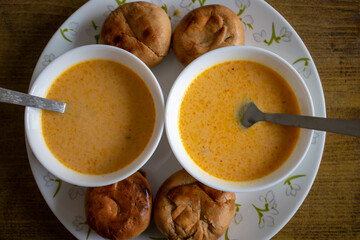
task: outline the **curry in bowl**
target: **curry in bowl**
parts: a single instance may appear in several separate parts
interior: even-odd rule
[[[81,173],[90,174],[105,174],[114,172],[125,167],[137,158],[149,142],[153,132],[155,123],[155,107],[153,98],[146,84],[133,70],[117,62],[99,59],[95,59],[82,62],[73,66],[60,75],[52,85],[47,94],[46,98],[53,99],[67,103],[67,108],[65,114],[60,114],[48,111],[42,111],[42,129],[46,144],[58,160],[68,167]]]
[[[170,146],[179,162],[193,177],[209,186],[223,191],[242,192],[255,191],[263,189],[279,182],[291,173],[301,163],[310,145],[312,134],[312,130],[281,126],[266,122],[260,122],[246,129],[242,126],[240,113],[243,105],[254,102],[263,112],[313,115],[313,104],[308,90],[302,78],[290,64],[280,57],[267,50],[249,46],[232,46],[214,50],[201,56],[188,65],[180,74],[174,83],[167,99],[165,115],[165,127]]]
[[[233,181],[247,181],[264,177],[277,169],[285,162],[292,152],[297,142],[300,130],[296,128],[277,125],[266,122],[261,122],[247,129],[242,127],[238,114],[242,105],[249,101],[254,101],[263,111],[293,114],[301,114],[295,94],[285,80],[273,70],[259,63],[248,61],[229,61],[214,66],[201,73],[189,86],[182,101],[179,117],[179,127],[182,142],[187,152],[197,165],[209,174],[222,179]]]
[[[161,88],[156,78],[149,68],[138,58],[125,50],[111,46],[97,44],[84,46],[73,49],[60,56],[50,63],[40,74],[31,87],[30,94],[67,103],[66,111],[62,114],[50,112],[32,108],[26,108],[25,115],[25,128],[28,142],[34,155],[45,168],[54,175],[69,183],[81,186],[101,186],[108,185],[126,178],[138,170],[149,160],[160,141],[162,135],[164,120],[164,102]]]

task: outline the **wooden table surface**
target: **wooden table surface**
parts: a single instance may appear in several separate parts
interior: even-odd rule
[[[333,118],[360,119],[360,2],[348,0],[337,1],[329,0],[304,0],[300,1],[290,0],[269,0],[268,2],[283,15],[299,34],[310,52],[317,67],[325,94],[327,116]],[[318,174],[311,190],[301,207],[285,227],[273,239],[360,239],[360,138],[327,133],[325,148]],[[24,107],[0,103],[0,239],[73,239],[74,237],[66,230],[49,209],[38,189],[31,171],[26,152],[24,136]],[[0,0],[0,87],[26,92],[35,65],[43,49],[55,31],[73,12],[86,2],[85,0]]]

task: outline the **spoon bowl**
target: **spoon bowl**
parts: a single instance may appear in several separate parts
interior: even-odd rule
[[[269,187],[283,180],[297,168],[305,157],[312,141],[313,131],[306,129],[301,130],[295,147],[288,159],[277,170],[266,176],[261,178],[249,181],[234,181],[226,180],[213,176],[198,166],[187,152],[182,142],[178,121],[180,109],[183,97],[189,87],[197,76],[207,69],[219,64],[229,61],[237,60],[252,61],[267,66],[276,72],[285,79],[294,93],[298,102],[301,114],[308,115],[314,115],[314,108],[309,90],[301,76],[288,62],[279,56],[265,49],[249,46],[234,46],[217,49],[209,52],[201,56],[188,65],[180,74],[174,83],[168,95],[165,114],[165,122],[166,132],[170,146],[176,158],[184,168],[194,177],[208,186],[224,191],[241,192],[248,192],[261,190]],[[225,81],[223,78],[218,81]]]
[[[92,187],[108,185],[123,180],[137,171],[150,159],[160,141],[163,130],[163,124],[164,104],[163,95],[159,84],[155,76],[147,66],[138,58],[132,54],[122,49],[112,46],[95,44],[93,45],[86,45],[72,49],[58,57],[45,68],[36,79],[30,89],[29,94],[41,97],[45,97],[49,89],[59,76],[65,72],[74,65],[88,61],[98,59],[115,62],[123,65],[135,72],[144,82],[148,88],[154,101],[155,111],[155,125],[150,139],[145,148],[134,160],[124,167],[113,172],[100,174],[88,174],[80,172],[66,166],[53,154],[45,141],[42,128],[42,111],[36,108],[26,107],[25,112],[25,131],[28,143],[34,155],[39,161],[45,169],[58,178],[64,181],[75,185],[87,187]],[[64,113],[64,117],[68,116],[69,111]],[[68,102],[69,108],[72,102]],[[104,75],[110,73],[104,72]]]

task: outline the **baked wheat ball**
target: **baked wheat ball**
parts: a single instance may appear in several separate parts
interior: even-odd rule
[[[184,170],[180,170],[168,178],[162,185],[158,191],[154,203],[154,220],[159,230],[165,235],[167,239],[174,240],[187,239],[196,240],[205,239],[210,240],[217,239],[222,236],[228,227],[234,215],[235,207],[235,194],[216,190],[205,185],[199,182],[191,176]]]
[[[173,35],[172,46],[175,56],[182,65],[186,66],[195,59],[205,53],[215,49],[228,46],[241,45],[245,45],[245,36],[243,26],[238,16],[230,9],[221,5],[207,5],[193,10],[184,16],[175,29]]]
[[[85,202],[85,211],[88,225],[96,232],[103,237],[109,239],[127,239],[134,238],[141,234],[148,226],[151,220],[152,202],[152,194],[148,182],[142,173],[136,171],[136,173],[121,181],[107,186],[87,188]]]
[[[115,46],[126,50],[132,53],[141,59],[148,67],[153,67],[159,64],[168,53],[169,51],[171,40],[171,24],[168,16],[165,11],[158,6],[152,3],[139,1],[141,2],[132,2],[120,6],[112,12],[109,15],[102,26],[100,34],[100,43]]]

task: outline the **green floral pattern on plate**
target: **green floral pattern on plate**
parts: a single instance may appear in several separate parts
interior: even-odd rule
[[[52,53],[44,55],[44,59],[42,63],[43,66],[46,66],[50,63],[55,59],[55,55]]]
[[[92,229],[88,226],[87,222],[84,217],[80,216],[76,216],[73,222],[72,223],[75,227],[76,231],[82,231],[86,226],[87,228],[86,240],[90,238],[89,237],[91,233]]]
[[[290,42],[291,40],[292,33],[289,31],[288,31],[286,27],[282,27],[279,33],[276,33],[275,26],[274,22],[272,22],[272,25],[270,38],[267,37],[267,33],[265,30],[261,30],[261,32],[259,33],[254,33],[253,36],[255,41],[258,42],[262,42],[269,46],[273,43],[275,42],[279,44],[280,44],[280,41],[286,42]]]
[[[240,1],[236,1],[236,5],[237,5],[239,9],[237,13],[237,15],[243,24],[244,26],[244,27],[245,32],[248,28],[252,30],[253,30],[253,26],[252,25],[254,22],[254,20],[251,15],[245,15],[245,10],[250,7],[250,3],[251,4],[249,0],[242,0]]]
[[[45,181],[45,185],[46,187],[50,187],[54,185],[56,185],[56,188],[52,197],[55,198],[59,192],[61,188],[63,181],[60,179],[56,178],[49,173],[43,177],[44,181]]]
[[[95,20],[91,20],[89,24],[89,26],[86,30],[87,35],[92,36],[94,40],[95,38],[95,43],[98,44],[99,42],[100,33],[99,33],[101,28],[100,28],[99,24],[96,23]]]
[[[115,0],[116,3],[120,6],[126,3],[126,0]]]
[[[258,220],[258,225],[260,229],[266,227],[264,226],[272,227],[275,225],[275,221],[273,215],[277,215],[280,213],[277,209],[277,204],[275,200],[275,196],[272,190],[271,190],[267,192],[265,196],[261,195],[259,198],[260,201],[264,203],[264,206],[258,207],[256,205],[252,204],[258,215],[259,221]]]
[[[300,74],[301,74],[306,78],[308,78],[310,76],[311,72],[310,67],[309,69],[310,58],[306,57],[302,57],[294,61],[292,64]]]
[[[71,43],[72,43],[73,39],[72,39],[76,34],[79,27],[79,23],[74,22],[70,22],[68,26],[63,28],[60,28],[59,30],[63,39]]]
[[[301,189],[300,185],[296,184],[293,184],[292,181],[298,178],[304,177],[307,175],[303,174],[302,175],[298,175],[292,176],[286,179],[283,184],[286,185],[287,185],[286,192],[286,196],[291,196],[295,197],[297,192],[301,190]]]

